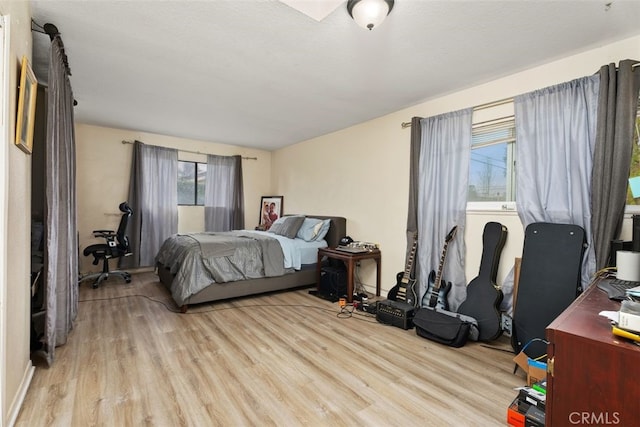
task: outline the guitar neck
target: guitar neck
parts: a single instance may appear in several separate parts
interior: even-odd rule
[[[409,283],[411,274],[413,259],[411,258],[409,258],[406,268],[403,275],[402,282],[405,283]]]
[[[417,247],[417,236],[414,235],[414,241],[410,252],[408,257],[404,273],[401,282],[404,284],[408,284],[411,279],[411,272],[413,268],[413,264],[416,251]]]
[[[442,275],[448,247],[448,243],[445,243],[445,245],[441,256],[439,265],[438,270],[433,288],[433,290],[436,294],[439,291],[441,284]]]

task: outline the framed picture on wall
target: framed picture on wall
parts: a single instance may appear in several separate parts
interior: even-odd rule
[[[283,196],[262,196],[260,206],[260,216],[259,229],[266,230],[270,228],[274,221],[281,217],[283,213]]]
[[[26,56],[23,56],[21,66],[20,82],[19,86],[18,103],[15,144],[27,154],[31,154],[33,145],[34,122],[37,90],[37,81]]]

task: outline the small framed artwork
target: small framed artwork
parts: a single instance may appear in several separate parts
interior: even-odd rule
[[[21,66],[21,72],[18,99],[18,103],[15,144],[27,154],[31,154],[33,145],[34,123],[37,89],[37,80],[29,64],[27,57],[23,55]]]
[[[267,230],[270,228],[274,221],[281,217],[283,213],[283,196],[262,196],[260,206],[260,216],[259,229],[263,230]]]

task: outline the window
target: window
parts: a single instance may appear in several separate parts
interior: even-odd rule
[[[506,202],[515,202],[515,120],[513,116],[487,121],[473,125],[471,155],[469,173],[469,179],[468,202],[474,202],[467,207],[480,207],[493,208],[497,202],[501,208],[507,208]],[[494,202],[480,205],[476,202]]]
[[[630,177],[635,177],[640,176],[640,104],[640,97],[639,99],[638,108],[635,128],[633,148],[630,169]],[[626,205],[640,206],[640,198],[634,198],[631,192],[630,185],[627,189],[627,194]],[[633,209],[634,213],[638,211],[638,208]]]
[[[204,195],[207,164],[187,161],[178,161],[178,178],[177,182],[178,190],[178,205],[195,205],[204,206]]]

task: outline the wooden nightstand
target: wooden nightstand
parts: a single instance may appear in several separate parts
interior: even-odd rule
[[[320,248],[318,251],[317,274],[317,285],[319,290],[321,277],[321,262],[324,257],[332,259],[342,260],[347,265],[347,301],[352,303],[354,288],[354,274],[356,263],[361,260],[372,259],[376,261],[376,296],[380,296],[381,284],[381,251],[378,249],[371,250],[363,253],[351,253],[338,250],[334,248]]]

